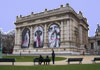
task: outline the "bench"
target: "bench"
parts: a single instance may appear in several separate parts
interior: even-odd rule
[[[68,58],[67,62],[68,62],[69,65],[71,61],[72,62],[76,62],[79,61],[79,65],[80,63],[81,65],[83,58]]]
[[[0,62],[12,62],[12,65],[14,65],[15,59],[16,58],[0,58]]]
[[[47,62],[49,64],[51,60],[48,58],[49,59],[44,59],[40,60],[39,58],[34,58],[33,61],[35,66],[35,62],[38,62],[38,65],[41,65],[40,62],[44,62],[44,66],[45,64],[45,62],[47,66]]]
[[[100,61],[100,57],[96,57],[92,60],[94,64],[95,63],[97,62],[95,61]]]
[[[51,60],[49,58],[45,58],[47,59],[44,59],[44,65],[46,62],[46,66],[48,62],[49,65]]]
[[[35,66],[35,62],[38,62],[39,65],[39,58],[34,58],[33,61]]]

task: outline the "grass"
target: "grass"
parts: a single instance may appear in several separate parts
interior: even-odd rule
[[[34,60],[32,59],[40,56],[5,56],[2,58],[16,58],[16,62],[32,62]],[[66,60],[66,58],[62,57],[56,57],[55,60],[56,61]],[[44,58],[45,58],[45,57],[44,56]],[[50,58],[51,60],[51,57]]]
[[[0,66],[0,70],[100,70],[100,64],[74,64],[72,65],[55,65],[51,66],[53,65],[43,66],[44,65],[40,66]]]

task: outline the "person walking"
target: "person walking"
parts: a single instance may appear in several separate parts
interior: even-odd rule
[[[55,54],[53,49],[52,51],[52,61],[54,65],[55,63]]]

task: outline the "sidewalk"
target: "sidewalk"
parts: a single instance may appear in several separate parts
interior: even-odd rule
[[[58,56],[60,57],[73,58],[83,58],[82,64],[92,64],[92,63],[91,59],[92,61],[94,57],[100,57],[100,56]],[[32,62],[15,62],[14,65],[17,66],[34,66],[34,63]],[[67,60],[68,59],[61,61],[56,61],[54,65],[68,65],[67,61],[66,63]],[[10,62],[11,63],[7,62],[0,62],[0,65],[12,65],[12,63]],[[79,62],[71,62],[71,64],[79,64]],[[51,61],[50,64],[51,65],[53,65]],[[38,65],[38,63],[35,64]]]

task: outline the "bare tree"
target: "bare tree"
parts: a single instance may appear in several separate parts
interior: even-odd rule
[[[10,31],[6,34],[2,35],[3,41],[2,39],[3,49],[3,53],[12,53],[13,51],[14,43],[15,33],[13,29],[12,31]]]

